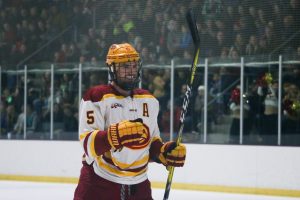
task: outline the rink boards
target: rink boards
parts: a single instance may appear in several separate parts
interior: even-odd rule
[[[187,144],[187,158],[185,168],[175,169],[172,187],[179,189],[230,192],[237,193],[260,194],[282,196],[300,197],[300,148],[294,147],[261,146],[231,145],[205,145]],[[81,165],[81,158],[82,152],[78,142],[70,141],[34,141],[0,140],[0,180],[14,180],[73,183],[77,182]],[[149,178],[152,182],[152,186],[156,188],[164,188],[167,177],[167,170],[162,166],[154,163],[149,165]]]

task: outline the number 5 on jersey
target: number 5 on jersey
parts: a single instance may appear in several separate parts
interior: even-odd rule
[[[95,121],[94,115],[94,111],[87,111],[86,115],[87,113],[87,124],[93,124]]]

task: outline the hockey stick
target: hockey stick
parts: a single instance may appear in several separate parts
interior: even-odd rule
[[[185,94],[181,111],[180,119],[180,123],[178,135],[176,142],[176,146],[180,144],[182,140],[182,134],[184,126],[185,115],[186,115],[191,95],[192,89],[193,84],[197,66],[199,54],[200,52],[200,39],[197,28],[195,16],[191,8],[187,13],[186,16],[187,22],[192,36],[195,49],[194,53],[193,62],[190,69],[190,78],[187,86],[187,90]],[[169,172],[168,177],[165,189],[164,198],[162,199],[167,200],[168,200],[172,182],[172,180],[174,172],[174,167],[170,167],[168,168]]]

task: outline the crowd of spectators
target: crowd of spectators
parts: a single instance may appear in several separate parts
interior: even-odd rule
[[[220,56],[226,58],[235,58],[239,56],[269,54],[283,43],[287,42],[282,49],[277,50],[283,52],[295,52],[299,45],[299,36],[295,36],[292,40],[288,40],[296,34],[300,27],[299,12],[300,4],[299,0],[283,1],[279,0],[273,1],[267,0],[259,1],[249,0],[237,1],[221,0],[181,1],[151,0],[135,1],[137,0],[107,1],[84,0],[46,1],[41,0],[33,1],[13,0],[15,1],[1,1],[0,20],[2,26],[0,30],[1,65],[15,65],[20,64],[42,46],[50,42],[44,49],[27,61],[33,63],[44,61],[61,63],[72,62],[78,62],[80,56],[85,56],[89,62],[92,58],[101,61],[105,58],[107,47],[113,42],[127,41],[133,44],[142,55],[144,63],[164,63],[172,58],[189,58],[192,48],[192,40],[187,27],[184,15],[188,8],[194,8],[198,19],[198,26],[202,40],[201,47],[201,57],[207,57]]]
[[[249,0],[238,1],[226,0],[126,0],[114,1],[78,0],[53,0],[49,1],[39,0],[14,0],[10,1],[0,1],[0,64],[6,69],[16,69],[25,64],[52,63],[58,64],[71,63],[83,63],[92,66],[103,65],[108,48],[112,43],[129,42],[140,52],[144,64],[170,64],[171,58],[187,63],[191,63],[193,48],[192,39],[187,27],[184,15],[188,8],[192,8],[196,11],[198,27],[201,39],[201,57],[220,57],[226,59],[237,59],[241,56],[250,56],[286,53],[300,58],[300,15],[300,0],[277,1],[265,0],[261,1]],[[78,74],[62,73],[55,76],[54,117],[59,128],[65,131],[74,131],[77,123],[78,97]],[[21,98],[24,92],[22,83],[24,76],[6,75],[2,80],[1,122],[2,134],[10,132],[16,133],[16,124],[23,111]],[[29,77],[28,102],[39,121],[33,129],[38,130],[46,129],[38,126],[49,121],[50,97],[50,74],[46,73],[41,76],[36,74]],[[162,107],[160,116],[162,120],[161,128],[163,132],[168,132],[169,93],[170,72],[167,68],[160,70],[144,70],[143,75],[143,87],[150,90],[160,100]],[[216,114],[209,118],[209,123],[218,123],[218,116],[228,113],[229,94],[220,95],[225,88],[236,79],[237,75],[233,71],[222,68],[209,77],[209,98],[216,99],[212,107],[218,108]],[[180,107],[187,75],[184,71],[178,70],[175,75],[176,79],[175,88],[182,88],[175,91],[176,101],[175,106]],[[84,74],[83,81],[83,89],[95,84],[103,83],[107,80],[105,72],[96,74],[92,72]],[[199,131],[200,117],[190,113],[187,120],[191,131]],[[195,94],[192,103],[199,102]],[[197,105],[197,113],[201,113],[201,106]],[[199,78],[197,85],[203,84],[203,80]],[[62,119],[69,119],[61,126]],[[177,110],[174,115],[179,116]]]
[[[68,43],[67,48],[75,51],[72,46],[74,39],[70,31],[57,38],[62,32],[68,30],[68,27],[75,27],[87,29],[87,28],[92,26],[92,20],[90,8],[94,2],[77,0],[73,1],[69,0],[59,1],[55,0],[51,1],[38,0],[34,1],[12,0],[14,1],[1,1],[0,18],[1,25],[0,30],[0,55],[1,65],[7,65],[11,66],[20,64],[25,59],[43,46],[47,46],[48,47],[44,49],[37,55],[30,60],[25,64],[49,61],[54,61],[53,58],[57,51],[63,51],[63,43]],[[78,56],[67,60],[66,58],[58,61],[65,62],[78,61]],[[52,45],[48,45],[52,40],[55,40]]]

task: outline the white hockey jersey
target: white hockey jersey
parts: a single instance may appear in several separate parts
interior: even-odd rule
[[[157,119],[159,108],[159,104],[156,98],[147,91],[146,90],[138,89],[134,90],[133,95],[126,97],[122,96],[110,85],[101,85],[89,89],[82,100],[81,99],[79,118],[79,127],[80,141],[84,151],[84,159],[88,164],[92,164],[96,174],[110,181],[122,184],[136,184],[142,182],[147,179],[147,168],[150,157],[150,147],[152,142],[157,141],[161,142]],[[111,123],[117,123],[123,120],[133,120],[139,118],[149,127],[150,135],[150,143],[146,147],[139,149],[131,149],[124,147],[122,149],[114,151],[110,147],[106,141],[107,137],[106,132]]]

